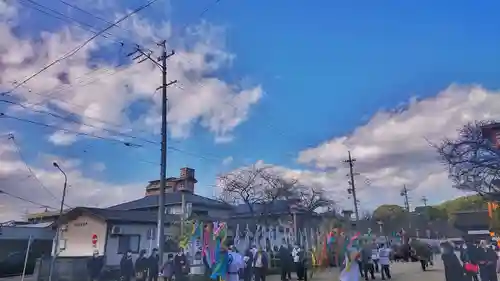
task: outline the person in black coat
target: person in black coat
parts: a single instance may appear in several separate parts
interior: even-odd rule
[[[122,257],[120,263],[120,272],[121,278],[119,278],[123,281],[130,281],[134,276],[134,264],[132,258],[132,253],[129,249]]]
[[[148,259],[148,281],[156,281],[158,280],[159,268],[159,260],[158,249],[154,248],[149,258]]]
[[[102,256],[99,256],[99,252],[98,251],[94,251],[93,255],[87,262],[87,268],[90,280],[90,281],[94,281],[99,280],[101,273],[102,270],[104,266],[104,261]]]
[[[282,245],[279,250],[279,254],[281,270],[281,280],[283,281],[288,280],[287,277],[291,275],[290,271],[291,272],[293,265],[292,255],[289,249],[284,245]]]
[[[175,280],[178,281],[182,281],[186,280],[186,277],[189,272],[188,261],[183,249],[179,247],[179,251],[178,253],[174,258],[174,272]]]
[[[252,268],[253,260],[254,257],[252,252],[250,248],[246,250],[244,258],[245,266],[243,272],[243,280],[246,281],[251,281],[253,276],[253,272]]]
[[[479,252],[480,260],[479,264],[481,281],[497,281],[496,266],[497,260],[498,258],[496,253],[488,244],[484,239],[480,243],[480,250]]]
[[[146,255],[146,250],[141,250],[137,259],[135,263],[135,280],[138,281],[145,281],[147,276],[149,262],[148,264],[148,258],[144,255]]]
[[[465,241],[460,251],[460,259],[465,267],[466,264],[469,263],[477,266],[479,263],[479,256],[478,254],[479,250],[470,240],[464,239]],[[479,279],[477,272],[472,272],[465,270],[466,280],[469,281],[478,281]]]
[[[457,256],[455,255],[453,247],[450,243],[446,242],[441,244],[443,251],[441,257],[442,258],[445,272],[445,281],[466,281],[465,272]]]

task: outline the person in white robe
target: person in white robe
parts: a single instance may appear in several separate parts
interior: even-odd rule
[[[359,265],[356,261],[359,255],[359,251],[356,249],[351,249],[346,252],[343,268],[340,275],[340,281],[358,281],[360,280]]]
[[[244,259],[242,255],[234,251],[234,250],[233,246],[231,246],[228,251],[229,259],[227,281],[239,281],[239,276],[240,270],[244,268],[245,267],[245,263]]]

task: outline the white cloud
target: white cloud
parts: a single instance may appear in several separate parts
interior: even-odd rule
[[[65,146],[63,145],[68,145],[72,144],[76,140],[77,136],[74,134],[63,131],[56,131],[56,132],[50,135],[49,137],[49,141],[54,144],[56,145],[60,145]]]
[[[298,162],[304,164],[310,164],[319,169],[339,168],[338,174],[346,174],[346,167],[340,165],[341,161],[347,158],[347,153],[349,149],[357,160],[355,164],[356,171],[361,174],[357,181],[362,183],[362,178],[369,179],[370,185],[359,188],[361,201],[398,203],[403,202],[398,193],[405,183],[411,191],[411,199],[415,205],[421,204],[420,200],[423,195],[436,203],[463,194],[451,188],[451,183],[447,178],[446,168],[438,160],[436,152],[430,147],[429,142],[438,143],[445,137],[452,137],[457,135],[457,130],[469,121],[487,119],[500,119],[500,92],[488,90],[476,85],[470,86],[452,85],[434,97],[422,100],[412,99],[404,109],[389,111],[381,111],[376,114],[364,125],[353,130],[352,134],[335,138],[321,144],[316,147],[304,150],[299,153]],[[342,183],[343,187],[336,185],[338,189],[346,189],[346,183]]]
[[[92,169],[97,172],[102,172],[106,170],[106,165],[104,163],[98,162],[99,163],[95,163],[92,165]]]
[[[0,142],[0,190],[12,195],[35,202],[39,205],[17,199],[0,192],[0,222],[12,219],[21,219],[25,213],[39,212],[45,210],[41,205],[45,205],[57,209],[62,195],[64,178],[60,171],[53,166],[53,162],[57,162],[60,167],[64,170],[68,177],[68,188],[66,200],[66,204],[71,207],[80,206],[96,206],[103,207],[142,197],[145,183],[141,182],[124,185],[118,185],[91,179],[83,175],[81,171],[81,161],[74,159],[64,159],[50,155],[40,155],[36,166],[31,167],[36,177],[30,175],[28,170],[17,154],[11,142],[4,139]],[[36,179],[37,177],[44,187]]]
[[[99,37],[73,56],[53,66],[15,91],[15,96],[21,100],[36,104],[40,107],[51,108],[55,107],[75,116],[89,126],[67,123],[64,127],[87,133],[97,132],[102,127],[109,127],[109,123],[122,125],[128,128],[158,132],[161,106],[159,95],[152,99],[154,92],[161,83],[161,73],[156,66],[148,62],[119,67],[105,62],[90,62],[93,54],[104,47],[123,57],[135,48],[133,43],[140,42],[144,46],[156,48],[156,43],[166,38],[169,48],[175,48],[176,54],[168,60],[169,71],[168,76],[170,80],[179,80],[178,84],[169,88],[169,128],[173,137],[183,138],[188,137],[193,126],[197,123],[213,133],[216,141],[231,141],[233,129],[246,120],[250,107],[259,101],[262,95],[262,88],[258,86],[244,88],[237,85],[230,85],[211,74],[217,71],[230,66],[235,56],[226,50],[224,41],[225,29],[204,22],[195,26],[189,27],[184,38],[173,38],[170,22],[152,23],[138,15],[134,16],[120,24],[121,28],[113,28],[107,38]],[[13,31],[14,26],[11,21],[3,20],[6,16],[0,18],[0,88],[8,89],[82,43],[92,35],[74,27],[68,26],[62,27],[56,32],[41,32],[41,41],[17,36]],[[142,99],[152,100],[154,104],[145,115],[136,120],[129,120],[126,114],[130,105]],[[50,139],[54,144],[67,145],[72,141],[71,137],[63,137],[59,131]],[[0,9],[11,18],[16,15],[11,11],[14,6]],[[123,47],[116,43],[120,38],[133,38],[134,42],[127,39]],[[98,67],[97,72],[91,65]],[[97,120],[106,120],[106,124]],[[23,12],[32,11],[24,8]],[[122,15],[116,14],[116,19]],[[18,114],[24,111],[14,111]]]
[[[428,141],[437,143],[443,138],[456,136],[457,132],[463,125],[472,120],[491,119],[500,120],[500,92],[486,89],[480,86],[468,86],[452,85],[434,97],[421,100],[411,99],[405,108],[389,111],[380,111],[370,118],[365,125],[355,128],[350,135],[338,136],[315,147],[301,151],[297,159],[298,163],[311,165],[310,169],[301,170],[269,165],[289,178],[294,178],[308,184],[321,186],[344,207],[352,208],[353,203],[347,192],[349,167],[342,161],[347,159],[349,149],[356,159],[355,172],[361,173],[356,178],[358,197],[364,209],[372,209],[383,203],[403,204],[403,199],[400,195],[400,191],[405,184],[410,191],[410,201],[413,206],[422,205],[421,198],[425,195],[434,204],[465,194],[452,188],[452,183],[448,180],[446,168],[439,162],[436,152],[430,146]],[[261,161],[257,165],[268,165]]]
[[[223,165],[230,165],[233,161],[234,160],[232,156],[227,156],[229,157],[224,158],[222,162]]]
[[[173,37],[171,22],[153,23],[144,18],[146,11],[133,16],[109,31],[108,38],[99,37],[70,58],[62,60],[4,98],[13,101],[18,101],[29,107],[36,103],[36,110],[46,110],[67,117],[72,122],[65,122],[47,115],[37,114],[14,105],[0,111],[13,116],[30,119],[86,134],[106,135],[102,128],[110,128],[138,136],[149,136],[159,131],[160,102],[159,95],[153,95],[161,82],[161,72],[150,62],[120,66],[114,63],[94,59],[94,55],[104,49],[108,53],[120,54],[122,61],[134,48],[134,44],[156,49],[156,42],[166,39],[169,49],[175,49],[176,55],[168,60],[168,78],[180,82],[168,89],[169,101],[168,117],[170,137],[187,138],[194,127],[198,125],[212,133],[216,142],[227,142],[233,139],[233,130],[247,119],[250,107],[258,102],[263,94],[260,86],[248,87],[229,84],[217,78],[214,73],[231,66],[236,56],[225,49],[225,29],[204,22],[189,27],[184,37]],[[84,165],[77,159],[60,159],[41,153],[32,170],[50,191],[43,190],[16,155],[10,144],[2,143],[0,147],[0,188],[9,193],[46,205],[57,207],[58,203],[50,193],[59,198],[62,191],[63,177],[51,164],[55,160],[67,173],[70,187],[68,191],[67,204],[73,206],[104,206],[144,196],[143,182],[120,185],[91,179],[83,175]],[[19,16],[28,13],[41,17],[37,12],[18,5],[18,1],[0,1],[0,92],[4,92],[91,37],[91,33],[72,26],[20,35],[18,31],[37,27],[23,26]],[[41,209],[29,203],[0,194],[0,221],[19,217],[26,211],[36,211]],[[61,130],[39,137],[57,145],[70,145],[81,137]],[[148,99],[153,105],[142,115],[132,120],[127,116],[132,104]],[[123,11],[114,13],[120,1],[105,1],[106,10],[98,13],[111,21],[122,16]],[[93,11],[104,6],[104,2],[99,0],[94,6],[81,6]],[[105,170],[105,166],[98,163],[90,167],[97,171]],[[125,43],[124,48],[115,42],[123,39]]]

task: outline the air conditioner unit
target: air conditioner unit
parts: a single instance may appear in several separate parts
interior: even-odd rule
[[[114,235],[120,235],[122,234],[122,230],[120,226],[112,226],[111,230],[111,234]]]

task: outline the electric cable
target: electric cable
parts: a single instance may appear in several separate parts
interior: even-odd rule
[[[33,204],[33,205],[37,205],[37,206],[49,209],[57,210],[57,208],[42,204],[32,200],[26,199],[22,197],[18,196],[0,189],[0,195],[4,194],[10,197],[15,198],[22,201]]]
[[[55,60],[50,63],[35,73],[26,78],[21,82],[17,84],[10,90],[6,92],[0,95],[10,95],[14,91],[31,80],[39,75],[54,65],[58,63],[71,57],[77,53],[97,37],[106,32],[113,27],[133,15],[148,7],[159,0],[152,0],[142,5],[114,22],[114,24],[107,27],[101,30],[82,43],[82,44]]]
[[[26,106],[26,104],[34,106],[33,104],[27,102],[23,104],[21,103],[0,99],[0,103],[4,103],[14,105],[33,112],[41,114],[45,114],[62,120],[76,124],[85,126],[110,133],[118,136],[130,138],[138,140],[152,144],[159,144],[159,142],[136,136],[129,134],[123,133],[115,130],[97,126],[80,121],[69,118],[71,117],[67,117],[48,111],[40,110],[34,109],[36,108]]]
[[[15,148],[16,151],[19,157],[27,169],[29,173],[32,177],[38,183],[40,187],[48,193],[56,202],[60,202],[61,200],[62,199],[56,197],[45,185],[37,176],[33,171],[27,162],[26,159],[23,154],[19,145],[16,140],[14,135],[12,133],[9,137],[9,140],[14,144]],[[72,208],[72,207],[66,204],[63,204],[67,207]]]
[[[46,15],[69,23],[76,23],[76,26],[84,30],[89,31],[95,34],[98,32],[95,27],[91,25],[73,18],[47,6],[38,3],[32,0],[21,0],[19,1],[32,4],[23,6],[33,9]],[[125,44],[121,41],[118,41],[111,38],[114,35],[108,32],[105,32],[99,36],[101,36],[107,39],[116,42],[122,46]],[[42,8],[47,10],[48,11],[42,10]],[[32,6],[31,5],[35,5],[38,7]],[[52,14],[46,11],[52,12]]]
[[[128,147],[135,148],[142,147],[142,145],[130,142],[123,141],[118,139],[110,138],[105,137],[89,133],[85,133],[67,129],[62,127],[57,126],[35,121],[17,117],[5,114],[6,113],[0,113],[0,118],[7,118],[22,122],[40,126],[54,129],[77,135],[80,135],[112,142],[114,143],[118,143],[124,145]]]

